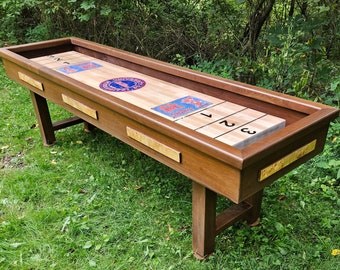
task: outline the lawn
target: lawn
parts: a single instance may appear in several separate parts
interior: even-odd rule
[[[265,190],[260,226],[250,227],[244,223],[237,223],[216,238],[216,251],[208,261],[201,262],[192,257],[191,240],[191,184],[190,180],[101,131],[96,130],[90,134],[83,132],[82,124],[56,132],[57,142],[53,147],[43,147],[30,99],[29,92],[7,78],[0,63],[0,269],[194,269],[340,269],[340,255],[335,254],[340,247],[340,121],[331,125],[324,152],[312,160],[283,177]],[[54,120],[61,119],[69,114],[51,103],[51,113]],[[220,197],[218,202],[220,209],[229,202]]]

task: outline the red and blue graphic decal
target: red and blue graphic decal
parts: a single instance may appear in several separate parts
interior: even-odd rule
[[[100,84],[100,88],[103,90],[115,92],[122,92],[133,91],[141,88],[145,86],[146,84],[147,83],[143,80],[138,78],[126,77],[122,77],[124,78],[116,78],[108,80],[105,81]]]
[[[187,96],[164,104],[163,104],[153,108],[152,109],[165,115],[169,117],[174,118],[182,117],[188,114],[193,112],[204,108],[212,104],[211,102],[195,97],[191,96]]]
[[[57,68],[57,70],[63,73],[67,74],[71,74],[83,71],[90,70],[96,68],[101,67],[101,65],[94,62],[86,62],[84,63],[78,64],[65,66],[63,67]]]

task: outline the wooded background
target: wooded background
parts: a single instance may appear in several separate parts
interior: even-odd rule
[[[140,54],[222,76],[333,105],[339,106],[340,94],[340,24],[339,20],[340,4],[338,0],[165,0],[37,0],[3,0],[0,6],[0,46],[44,40],[72,35]]]

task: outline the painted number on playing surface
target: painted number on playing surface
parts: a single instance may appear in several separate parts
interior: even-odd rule
[[[212,118],[212,114],[199,113],[202,115],[209,118]]]
[[[218,123],[223,124],[227,127],[231,127],[235,126],[235,123],[230,123],[226,120],[224,120]]]
[[[242,128],[241,131],[242,132],[246,133],[251,135],[256,134],[256,131],[252,131],[247,128]]]

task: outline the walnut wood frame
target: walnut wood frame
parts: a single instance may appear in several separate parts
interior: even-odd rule
[[[251,224],[258,220],[260,213],[263,189],[279,177],[313,157],[323,150],[329,125],[339,114],[339,110],[331,107],[233,81],[194,71],[91,42],[76,38],[66,38],[4,48],[0,49],[0,55],[3,59],[8,76],[30,90],[44,145],[50,145],[56,142],[55,131],[85,121],[87,131],[94,125],[193,180],[192,212],[193,228],[193,248],[195,256],[200,259],[205,258],[214,251],[215,236],[229,226],[239,220],[245,220]],[[71,50],[75,51],[181,86],[285,119],[286,127],[242,149],[230,146],[130,104],[34,62],[29,59]],[[128,129],[134,130],[176,153],[181,153],[175,160],[144,144],[127,135]],[[51,100],[77,116],[53,123],[50,116],[46,100]],[[233,201],[235,205],[216,216],[216,199],[217,193]],[[76,106],[72,106],[73,102],[81,105],[80,109]]]

